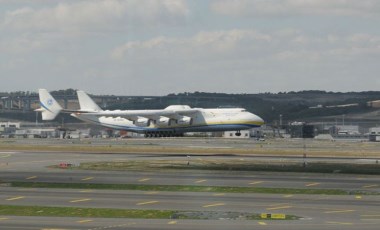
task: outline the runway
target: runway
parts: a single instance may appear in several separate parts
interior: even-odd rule
[[[48,168],[48,166],[66,162],[77,164],[84,162],[169,159],[186,160],[186,154],[143,154],[139,153],[117,154],[50,152],[4,151],[0,153],[0,190],[0,205],[28,205],[66,207],[169,210],[242,212],[259,213],[281,213],[297,215],[303,218],[294,221],[256,220],[152,220],[112,218],[34,217],[12,216],[0,216],[0,226],[5,229],[344,229],[377,229],[380,222],[380,196],[372,195],[321,195],[234,193],[188,192],[181,192],[79,189],[18,188],[6,186],[7,182],[16,181],[28,181],[70,183],[129,184],[222,186],[253,187],[286,188],[339,189],[353,191],[380,192],[380,176],[362,175],[251,172],[207,171],[129,171],[125,172],[109,171],[95,171]],[[207,154],[192,155],[193,158],[219,158],[235,160],[250,160],[254,159],[277,160],[274,156],[207,155]],[[316,157],[309,160],[351,162],[359,163],[376,160],[373,158],[326,158]],[[297,158],[291,160],[303,160],[302,157]]]
[[[212,226],[212,230],[217,228],[228,229],[229,224],[234,223],[240,228],[245,226],[249,227],[256,226],[260,222],[270,225],[270,229],[283,229],[285,223],[297,229],[310,225],[316,229],[321,227],[330,229],[334,226],[344,226],[348,229],[356,229],[361,226],[373,229],[380,223],[380,196],[359,196],[295,195],[267,194],[218,194],[212,193],[164,192],[122,191],[100,190],[56,189],[34,189],[12,188],[2,188],[0,194],[0,204],[15,205],[28,205],[70,207],[112,208],[129,209],[185,210],[216,211],[224,211],[229,212],[233,211],[263,213],[278,212],[291,213],[303,217],[302,220],[292,221],[287,221],[281,225],[273,221],[246,221],[238,222],[231,220],[220,220],[208,221],[217,224]],[[169,224],[170,220],[151,220],[132,226],[137,229],[152,228],[151,221]],[[193,223],[203,229],[207,221],[192,220],[174,220],[178,223]],[[82,229],[85,225],[81,221],[85,218],[62,218],[70,220],[79,219],[73,222],[75,228]],[[25,217],[2,217],[1,224],[12,224],[13,221]],[[105,224],[102,219],[94,218],[86,218],[92,222]],[[117,219],[117,226],[130,221]],[[54,227],[65,227],[54,222]]]

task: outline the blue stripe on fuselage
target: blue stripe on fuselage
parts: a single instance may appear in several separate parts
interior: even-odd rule
[[[169,128],[171,127],[163,128],[155,128],[145,127],[127,126],[110,124],[98,122],[95,123],[97,123],[103,126],[104,126],[116,129],[143,133],[146,132],[167,131],[169,131],[174,130],[178,132],[202,132],[223,131],[231,131],[248,129],[253,128],[260,127],[259,125],[247,124],[227,124],[207,125],[195,126],[181,127],[177,127]],[[94,122],[96,121],[91,121]]]

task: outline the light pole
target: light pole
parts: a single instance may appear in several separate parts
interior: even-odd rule
[[[342,115],[342,121],[344,127],[345,125],[345,114]]]
[[[36,111],[36,119],[35,124],[37,128],[38,125],[38,111]]]

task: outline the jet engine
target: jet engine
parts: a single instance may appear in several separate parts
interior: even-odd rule
[[[136,126],[145,127],[149,127],[151,123],[151,120],[147,118],[138,118],[138,119],[134,121],[134,123]]]
[[[192,125],[193,123],[193,119],[190,117],[186,116],[182,116],[182,117],[178,119],[178,124],[181,125]]]
[[[160,119],[158,119],[156,124],[160,127],[166,127],[171,126],[171,125],[173,121],[173,120],[167,117],[160,117]]]

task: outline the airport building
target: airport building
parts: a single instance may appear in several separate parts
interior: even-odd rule
[[[315,134],[314,125],[310,125],[303,122],[292,122],[289,127],[289,131],[291,138],[314,138],[315,136]]]
[[[18,128],[19,130],[20,126],[20,122],[11,122],[7,121],[9,122],[0,122],[0,127],[3,128]]]
[[[369,141],[376,142],[380,142],[380,127],[372,127],[374,128],[370,128],[369,133]]]

